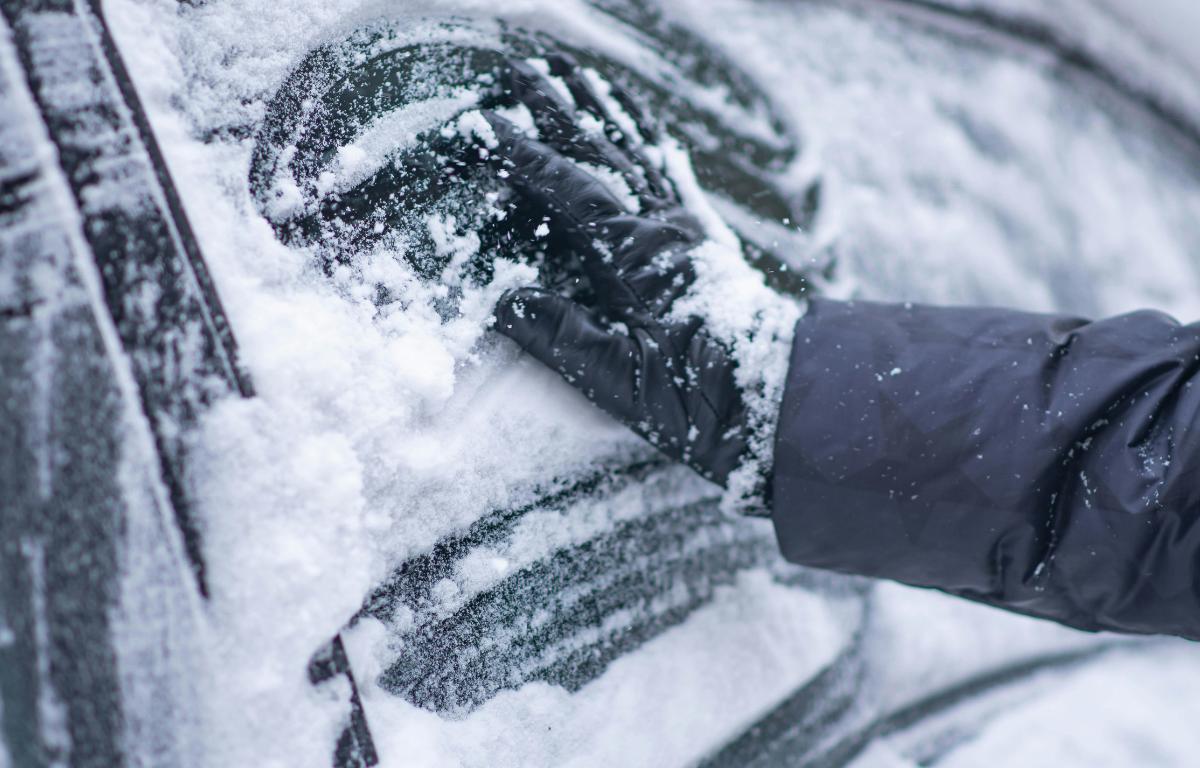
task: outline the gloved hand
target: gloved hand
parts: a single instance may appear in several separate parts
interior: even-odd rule
[[[545,213],[548,225],[579,260],[595,298],[588,305],[536,286],[509,292],[498,302],[495,327],[669,457],[682,461],[707,478],[726,487],[737,485],[737,507],[748,512],[764,510],[774,424],[797,306],[774,295],[755,272],[759,293],[777,300],[743,308],[750,336],[717,338],[699,313],[688,311],[686,298],[698,279],[693,251],[707,240],[703,226],[687,212],[675,188],[646,157],[655,150],[643,142],[648,130],[627,99],[615,100],[613,92],[598,93],[569,58],[550,59],[551,72],[569,91],[573,105],[546,78],[526,65],[514,65],[509,90],[531,111],[541,142],[494,112],[482,112],[494,135],[484,137],[491,160],[516,192]],[[774,382],[764,381],[764,371],[751,370],[736,355],[738,344],[749,350],[756,342],[776,358],[762,365],[774,371]],[[632,194],[626,203],[611,187],[575,161],[585,162],[621,179]],[[723,254],[749,272],[739,253]]]

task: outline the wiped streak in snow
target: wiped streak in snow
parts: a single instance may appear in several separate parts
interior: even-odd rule
[[[463,721],[447,721],[409,706],[377,689],[367,692],[365,702],[378,719],[391,727],[375,729],[383,765],[524,766],[582,766],[595,765],[656,766],[688,764],[700,756],[708,739],[751,724],[765,709],[791,691],[793,681],[806,679],[827,663],[846,642],[847,613],[856,610],[856,603],[841,604],[818,595],[778,585],[765,571],[743,572],[734,586],[720,588],[714,601],[643,648],[614,662],[606,674],[574,695],[539,682],[500,694]],[[370,653],[360,650],[354,661],[369,670]]]
[[[376,117],[354,141],[340,148],[329,169],[321,173],[318,184],[320,193],[344,191],[367,179],[387,163],[392,153],[415,144],[418,135],[441,126],[449,119],[477,103],[477,94],[466,89],[458,89],[444,98],[422,101],[392,110]]]
[[[52,681],[50,666],[51,655],[49,618],[47,614],[47,604],[44,544],[40,541],[31,537],[22,540],[20,550],[26,560],[30,582],[31,613],[33,621],[34,650],[36,655],[38,722],[40,743],[46,752],[47,765],[53,768],[64,768],[70,764],[72,748],[71,734],[68,728],[68,713]]]

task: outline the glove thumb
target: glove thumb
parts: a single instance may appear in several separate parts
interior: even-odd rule
[[[506,293],[499,302],[495,314],[495,330],[515,341],[526,352],[560,374],[565,380],[619,420],[629,423],[638,417],[639,402],[635,395],[636,372],[642,362],[638,345],[627,335],[613,331],[591,310],[566,297],[538,288],[523,288]]]

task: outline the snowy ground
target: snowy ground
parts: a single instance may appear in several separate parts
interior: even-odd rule
[[[638,444],[557,380],[485,333],[490,304],[505,286],[524,279],[518,268],[464,295],[462,316],[445,323],[411,275],[386,275],[414,291],[411,304],[381,321],[367,297],[314,271],[309,253],[282,245],[249,196],[246,179],[253,132],[273,91],[308,51],[363,26],[434,15],[505,19],[620,52],[635,45],[631,37],[580,2],[469,0],[325,3],[308,0],[218,0],[182,11],[172,0],[107,0],[105,7],[194,223],[261,396],[216,407],[198,440],[195,481],[206,510],[205,538],[213,598],[199,675],[203,692],[199,765],[327,765],[344,715],[344,700],[313,690],[304,674],[310,655],[336,632],[389,569],[492,509],[522,504],[545,478],[577,474],[601,459],[637,452]],[[1187,317],[1200,316],[1200,181],[1134,117],[1096,112],[1092,93],[1063,88],[1037,63],[960,49],[833,5],[739,0],[669,0],[663,5],[736,59],[775,100],[807,143],[802,161],[826,180],[827,211],[811,238],[836,248],[842,268],[833,290],[876,298],[1001,304],[1097,315],[1149,305]],[[656,765],[692,762],[737,733],[833,657],[852,626],[834,600],[778,586],[762,570],[751,570],[684,622],[622,659],[576,694],[539,683],[503,693],[463,719],[443,719],[372,686],[370,670],[395,649],[367,627],[351,649],[384,765]],[[1174,645],[1135,652],[1030,689],[946,765],[1067,765],[1190,764],[1200,749],[1189,723],[1200,709],[1200,654]],[[1092,637],[887,585],[876,596],[880,616],[869,649],[890,685],[872,695],[899,702],[965,670],[1037,650],[1080,647]],[[445,587],[445,601],[521,563],[636,515],[654,500],[636,490],[609,508],[530,519],[522,547],[496,555]],[[862,757],[861,765],[907,765],[912,749],[897,741],[881,743]],[[712,493],[702,482],[682,478],[672,492],[681,498]],[[1158,33],[1173,40],[1180,24]]]

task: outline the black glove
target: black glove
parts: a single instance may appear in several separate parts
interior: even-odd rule
[[[669,456],[685,463],[707,478],[724,486],[755,449],[761,454],[773,427],[755,416],[738,381],[738,365],[729,345],[712,337],[699,316],[680,316],[672,311],[697,278],[690,252],[706,238],[699,223],[685,211],[676,191],[646,159],[641,137],[629,135],[629,118],[620,126],[572,61],[560,57],[551,60],[552,71],[569,89],[575,105],[566,101],[547,80],[528,67],[514,66],[511,93],[530,109],[542,141],[532,139],[505,118],[488,111],[482,113],[495,135],[487,141],[490,158],[525,202],[543,210],[550,228],[579,260],[594,297],[588,304],[537,287],[508,292],[496,308],[496,328],[568,381],[594,402]],[[573,160],[614,170],[630,189],[640,210],[631,213],[604,183]],[[759,456],[753,490],[762,500],[770,456]],[[622,99],[623,117],[630,117],[631,105]],[[593,126],[589,132],[579,127],[583,117]]]

